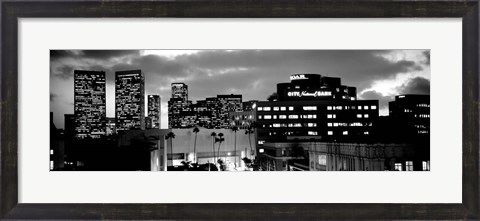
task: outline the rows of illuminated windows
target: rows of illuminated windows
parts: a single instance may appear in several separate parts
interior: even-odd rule
[[[271,127],[277,128],[282,127],[317,127],[317,123],[273,123]]]
[[[346,126],[355,127],[368,126],[372,126],[372,124],[371,122],[367,123],[355,122],[350,123],[340,122],[330,122],[326,124],[328,125],[326,126],[331,127],[348,127]]]
[[[327,110],[356,110],[354,109],[363,110],[376,110],[377,108],[377,106],[375,105],[360,105],[356,106],[327,106]]]
[[[259,114],[258,119],[300,119],[316,119],[318,115],[314,114],[307,114],[301,115],[293,114],[291,115],[260,115]],[[359,118],[369,118],[369,114],[357,114],[356,117]],[[329,119],[333,119],[337,118],[337,115],[335,114],[327,114],[327,118]]]
[[[317,117],[317,115],[315,114],[305,114],[303,115],[260,115],[259,114],[258,119],[294,119],[316,119]]]
[[[374,105],[359,105],[357,106],[327,106],[327,110],[357,110],[355,109],[362,110],[376,110],[378,106]],[[257,111],[286,111],[287,109],[292,112],[295,108],[292,106],[287,107],[285,106],[278,106],[272,107],[266,106],[264,107],[259,107],[258,106]],[[317,110],[317,106],[302,106],[302,110],[309,111],[313,111]]]
[[[420,118],[428,118],[431,116],[428,114],[415,114],[415,117]]]
[[[416,104],[417,107],[430,107],[430,105],[428,104]]]

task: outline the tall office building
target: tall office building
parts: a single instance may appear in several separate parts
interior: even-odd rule
[[[188,86],[183,83],[171,83],[172,92],[172,96],[168,102],[168,112],[169,128],[186,128],[193,127],[195,123],[195,115],[192,109],[192,102],[188,98]]]
[[[116,72],[115,87],[115,106],[116,128],[117,131],[121,131],[135,129],[145,129],[145,104],[144,77],[142,74],[141,70],[131,70],[127,71],[120,71]]]
[[[187,85],[184,83],[173,83],[171,84],[172,90],[172,98],[179,98],[183,100],[188,100],[188,85]]]
[[[151,120],[151,127],[149,128],[153,128],[160,129],[161,109],[161,99],[159,95],[148,95],[148,116]]]
[[[101,71],[96,71],[74,70],[74,105],[75,127],[75,137],[79,139],[88,137],[95,138],[99,138],[105,134],[106,103],[106,89],[105,72]]]
[[[217,109],[218,112],[215,114],[218,116],[220,124],[220,128],[230,128],[231,126],[231,120],[229,116],[229,112],[238,112],[242,111],[242,95],[238,94],[232,94],[228,95],[217,95],[217,98],[219,105],[220,108]]]

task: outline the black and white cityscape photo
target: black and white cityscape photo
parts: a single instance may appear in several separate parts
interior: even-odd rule
[[[50,171],[292,171],[430,171],[430,50],[50,50]]]

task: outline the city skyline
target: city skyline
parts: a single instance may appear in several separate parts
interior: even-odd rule
[[[206,50],[199,51],[183,50],[160,50],[150,51],[146,50],[110,51],[73,51],[68,51],[51,51],[50,106],[54,116],[54,121],[59,128],[63,128],[63,115],[73,113],[73,70],[93,70],[106,72],[106,95],[107,117],[115,117],[115,98],[114,75],[116,71],[140,69],[145,76],[145,95],[161,95],[161,128],[168,128],[167,102],[171,95],[171,82],[182,82],[189,85],[189,100],[195,101],[222,94],[242,94],[244,101],[253,100],[266,100],[269,95],[276,91],[276,84],[287,80],[292,73],[317,73],[328,76],[342,78],[346,84],[357,87],[358,99],[374,99],[380,101],[380,115],[387,115],[388,101],[392,101],[395,95],[404,94],[429,94],[430,80],[429,50],[407,50],[379,51],[363,50],[359,51],[287,50],[222,50],[218,51]]]

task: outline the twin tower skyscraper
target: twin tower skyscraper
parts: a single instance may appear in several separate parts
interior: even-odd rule
[[[145,79],[141,70],[115,71],[115,127],[113,131],[117,132],[126,130],[152,128],[160,128],[160,95],[148,95],[148,116],[145,118]],[[106,135],[107,118],[106,115],[106,75],[104,71],[74,70],[74,107],[75,129],[75,137],[80,139],[89,137],[92,138],[100,138]]]

